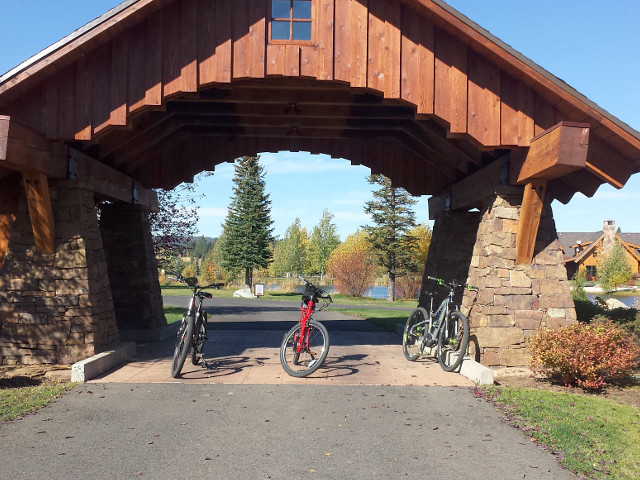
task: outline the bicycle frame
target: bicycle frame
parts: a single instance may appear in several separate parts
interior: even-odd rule
[[[311,317],[315,309],[315,304],[311,300],[306,304],[302,302],[300,309],[301,311],[298,323],[302,325],[300,332],[300,338],[295,338],[296,344],[296,352],[301,353],[305,348],[309,349],[309,338],[308,321]]]
[[[430,307],[428,311],[429,318],[422,322],[416,323],[412,328],[412,330],[428,325],[427,330],[428,340],[431,342],[436,342],[441,328],[447,324],[441,320],[448,317],[450,312],[459,310],[453,301],[453,290],[450,290],[447,296],[441,302],[435,312],[433,309],[433,294],[430,294]],[[429,347],[434,345],[428,345]]]

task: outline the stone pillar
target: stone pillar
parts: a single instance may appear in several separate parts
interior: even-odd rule
[[[118,327],[123,340],[149,341],[157,337],[167,325],[163,310],[163,306],[149,220],[149,212],[140,206],[117,203],[103,205],[101,209],[100,227],[108,268],[108,272],[113,296]]]
[[[469,315],[472,336],[471,353],[483,364],[489,366],[527,366],[526,339],[541,326],[556,327],[575,322],[577,317],[557,235],[550,205],[545,205],[538,233],[532,265],[517,265],[515,245],[522,198],[522,189],[517,187],[504,187],[485,201],[469,270],[468,283],[479,286],[478,294],[466,291],[463,302],[463,311]]]
[[[480,212],[455,212],[442,212],[435,220],[431,242],[425,266],[425,275],[422,284],[422,292],[430,286],[425,276],[437,277],[448,280],[455,279],[461,282],[466,282],[472,257],[473,250],[476,240],[480,216]],[[421,298],[419,302],[423,307],[425,299]]]
[[[50,191],[56,230],[55,253],[42,255],[36,251],[24,191],[21,192],[16,220],[12,229],[7,258],[0,272],[0,364],[74,363],[106,349],[119,341],[105,261],[92,192],[78,188],[74,182],[51,181]]]

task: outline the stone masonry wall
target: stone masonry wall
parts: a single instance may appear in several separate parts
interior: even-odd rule
[[[138,205],[115,203],[102,206],[101,212],[100,228],[108,269],[109,278],[113,296],[117,322],[121,337],[126,340],[138,340],[145,341],[153,338],[166,327],[161,293],[149,219],[149,212]]]
[[[56,231],[55,254],[41,254],[36,251],[24,191],[21,195],[19,211],[11,236],[7,258],[0,272],[0,364],[73,363],[104,350],[119,340],[105,261],[92,192],[75,188],[73,182],[51,182],[50,189]]]
[[[522,198],[522,189],[515,187],[505,187],[486,202],[478,230],[467,282],[479,287],[479,293],[465,292],[462,309],[469,316],[472,337],[470,353],[487,366],[525,366],[528,362],[526,339],[540,327],[557,327],[575,322],[577,318],[568,280],[550,206],[545,206],[537,238],[532,265],[517,265],[515,245]]]

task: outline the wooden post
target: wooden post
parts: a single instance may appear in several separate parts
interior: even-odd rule
[[[50,254],[54,253],[55,241],[55,227],[49,191],[48,182],[46,175],[36,172],[23,172],[23,180],[33,232],[36,248],[41,253]]]

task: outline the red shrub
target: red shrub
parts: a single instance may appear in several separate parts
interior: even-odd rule
[[[611,381],[629,376],[637,366],[640,350],[629,335],[622,329],[607,319],[606,321],[590,324],[573,324],[557,329],[540,329],[528,340],[532,356],[530,360],[532,371],[560,380],[567,386],[577,385],[587,389],[598,390]]]

